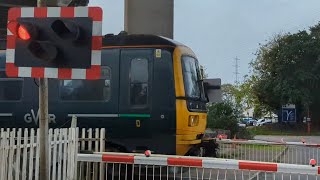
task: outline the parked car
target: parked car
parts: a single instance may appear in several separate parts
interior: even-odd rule
[[[242,118],[240,121],[243,123],[247,124],[248,121],[253,119],[251,118]]]
[[[247,125],[245,126],[255,126],[257,122],[258,121],[252,118],[242,118],[241,122],[245,124]]]
[[[247,126],[256,126],[257,122],[258,121],[254,119],[250,119],[252,120],[247,121]]]
[[[272,120],[270,119],[259,119],[256,124],[256,126],[262,126],[267,124],[271,124],[272,122]]]

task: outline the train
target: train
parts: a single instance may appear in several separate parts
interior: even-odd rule
[[[101,73],[100,80],[69,80],[49,79],[49,128],[56,128],[70,127],[72,116],[77,116],[77,127],[82,128],[105,128],[107,137],[106,144],[107,151],[130,152],[143,152],[147,150],[160,154],[196,156],[214,156],[217,145],[214,139],[209,139],[204,137],[207,121],[207,103],[212,99],[209,94],[210,84],[204,83],[203,72],[199,66],[199,62],[194,52],[188,47],[180,43],[161,36],[139,34],[131,35],[121,33],[117,35],[109,34],[103,37]],[[7,78],[5,71],[5,50],[1,50],[0,55],[0,127],[5,128],[38,128],[39,116],[39,107],[38,80],[30,78]]]

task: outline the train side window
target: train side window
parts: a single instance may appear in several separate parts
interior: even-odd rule
[[[0,71],[0,101],[17,101],[21,100],[22,96],[23,83],[23,79],[21,78],[7,78],[5,71]]]
[[[136,58],[131,60],[130,73],[130,104],[134,106],[142,106],[147,105],[148,89],[148,60],[146,59],[140,58]]]
[[[111,68],[107,66],[102,66],[101,69],[101,79],[97,80],[65,80],[61,81],[60,86],[60,97],[62,100],[69,101],[109,101],[111,97]]]

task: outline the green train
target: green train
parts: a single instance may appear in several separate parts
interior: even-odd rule
[[[107,140],[107,149],[111,151],[132,152],[142,152],[148,149],[155,153],[181,155],[206,156],[215,156],[216,143],[212,139],[204,138],[207,121],[207,111],[206,104],[212,97],[212,93],[207,92],[219,89],[219,87],[203,81],[203,76],[197,58],[191,49],[182,44],[163,37],[151,35],[132,35],[121,34],[117,35],[106,35],[103,40],[101,79],[97,80],[67,80],[49,79],[49,113],[50,127],[54,128],[70,126],[70,120],[73,115],[77,116],[79,128],[106,128]],[[32,78],[7,78],[5,74],[5,51],[1,51],[0,56],[0,118],[2,127],[38,127],[38,87]]]

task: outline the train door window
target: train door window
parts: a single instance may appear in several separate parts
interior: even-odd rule
[[[97,80],[63,80],[60,84],[60,97],[62,100],[69,101],[109,101],[111,96],[111,71],[110,67],[106,66],[102,66],[101,69],[101,79]]]
[[[148,60],[143,58],[136,58],[131,60],[130,73],[130,104],[133,106],[143,106],[147,105],[148,91]]]
[[[22,96],[23,83],[23,79],[21,78],[8,78],[5,73],[5,70],[0,70],[0,101],[17,101],[21,100]]]

